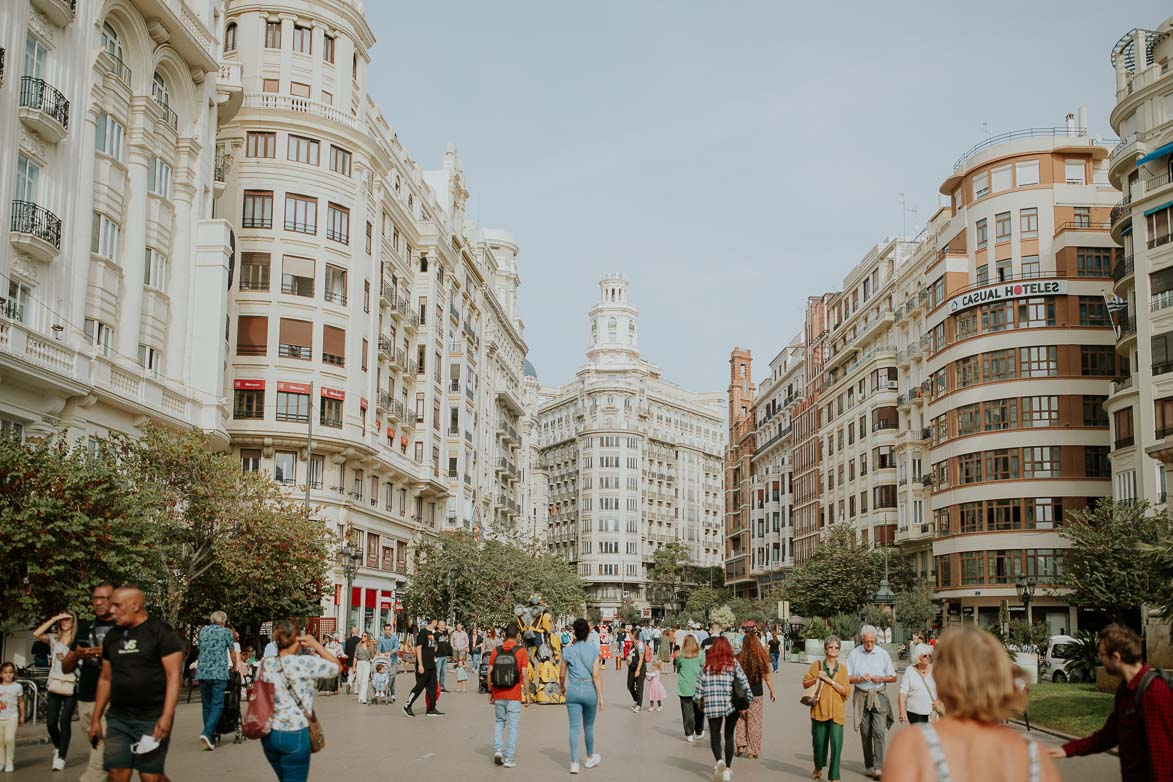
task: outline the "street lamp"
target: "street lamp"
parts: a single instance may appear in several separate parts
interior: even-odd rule
[[[1032,625],[1030,607],[1030,603],[1035,593],[1037,585],[1037,580],[1033,577],[1027,577],[1019,576],[1016,582],[1016,589],[1019,597],[1024,607],[1028,627]]]
[[[884,548],[884,572],[880,582],[879,589],[871,594],[871,601],[875,604],[883,606],[890,606],[894,604],[895,600],[895,596],[889,585],[887,547]]]
[[[350,614],[353,609],[352,596],[353,581],[357,574],[362,556],[357,546],[352,545],[348,539],[340,548],[340,556],[342,568],[347,584],[344,604],[346,608],[343,615],[344,624],[350,622]],[[349,631],[349,627],[342,627],[344,638]]]

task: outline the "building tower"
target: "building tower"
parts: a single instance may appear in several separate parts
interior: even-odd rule
[[[749,527],[751,460],[755,447],[755,416],[754,405],[756,388],[752,381],[752,354],[748,349],[734,348],[730,356],[730,380],[727,393],[728,403],[729,436],[725,469],[725,580],[738,596],[755,596],[756,586],[750,571],[750,531]]]

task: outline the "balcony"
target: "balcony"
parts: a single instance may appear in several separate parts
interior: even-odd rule
[[[60,253],[61,243],[62,221],[55,214],[33,203],[24,201],[13,201],[12,206],[10,232],[10,241],[12,245],[40,262],[46,263],[54,259]]]
[[[1072,231],[1083,232],[1106,232],[1110,230],[1112,226],[1112,221],[1102,222],[1095,222],[1088,220],[1075,220],[1061,223],[1057,225],[1053,236],[1057,237],[1064,232]]]
[[[56,143],[62,140],[68,131],[70,103],[62,93],[43,80],[27,76],[22,78],[19,100],[19,115],[23,123],[48,143]]]
[[[64,27],[73,21],[76,15],[77,0],[32,0],[32,5],[39,9],[55,26]]]
[[[365,133],[364,125],[358,118],[343,110],[322,102],[296,96],[273,93],[247,93],[244,97],[244,107],[276,111],[284,111],[301,114],[307,114],[338,123],[352,130]]]
[[[389,336],[380,336],[378,340],[378,352],[381,359],[390,359],[394,351],[394,346]]]
[[[1134,259],[1132,255],[1128,255],[1122,257],[1115,265],[1112,270],[1112,277],[1115,285],[1118,285],[1134,274]]]
[[[376,410],[388,413],[394,400],[388,392],[379,390],[376,395]]]
[[[173,132],[178,133],[178,117],[176,113],[168,104],[156,97],[152,101],[155,108],[155,112],[159,115],[162,122]]]
[[[387,354],[388,360],[393,368],[405,369],[407,365],[406,357],[406,353],[404,349],[400,348],[393,351],[389,350]]]
[[[503,418],[498,418],[497,427],[497,432],[505,439],[520,444],[520,439],[517,430],[507,421]]]
[[[496,387],[496,395],[505,405],[518,415],[525,415],[524,405],[522,404],[518,390],[507,383],[503,380],[499,380]]]
[[[219,67],[219,73],[216,85],[218,121],[224,123],[230,121],[237,113],[243,102],[243,69],[241,64],[237,62],[222,62]]]
[[[1131,215],[1131,198],[1129,194],[1125,194],[1121,201],[1111,209],[1109,223],[1114,229],[1123,220]]]
[[[402,421],[404,418],[404,412],[405,410],[403,402],[395,400],[391,400],[388,410],[388,421]]]

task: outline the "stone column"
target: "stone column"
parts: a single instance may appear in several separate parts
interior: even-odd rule
[[[124,222],[121,228],[119,264],[123,274],[123,287],[119,321],[116,325],[116,350],[127,360],[133,361],[138,354],[138,349],[145,277],[146,220],[148,213],[147,183],[148,165],[152,155],[146,134],[152,121],[146,105],[153,98],[137,96],[131,99],[131,126],[128,132],[127,146],[128,194]]]
[[[165,358],[166,376],[188,383],[192,378],[192,356],[189,352],[189,314],[196,289],[196,257],[192,239],[193,201],[196,195],[195,167],[199,157],[199,145],[191,139],[181,139],[178,145],[179,152],[173,185],[174,216],[168,291],[171,305]]]

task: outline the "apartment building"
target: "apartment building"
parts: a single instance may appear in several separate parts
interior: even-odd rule
[[[796,562],[802,562],[810,556],[826,528],[826,515],[822,506],[823,479],[821,473],[823,450],[820,419],[824,364],[829,342],[829,312],[834,293],[808,297],[805,308],[803,341],[804,349],[803,363],[804,371],[802,393],[794,401],[791,412],[792,434],[792,489],[794,509],[794,554]]]
[[[214,149],[207,136],[227,95],[217,82],[219,2],[193,0],[165,5],[149,19],[131,2],[77,3],[66,0],[15,0],[0,4],[0,174],[0,199],[9,213],[9,240],[0,256],[3,314],[0,318],[0,432],[25,437],[65,436],[70,441],[138,431],[150,420],[169,426],[199,426],[227,444],[226,414],[222,404],[224,297],[231,271],[233,238],[230,225],[213,217]]]
[[[374,632],[395,619],[398,589],[408,579],[413,541],[443,529],[462,527],[486,535],[518,514],[516,421],[522,412],[519,388],[526,349],[516,308],[518,246],[507,232],[477,227],[464,218],[468,189],[455,146],[447,146],[439,169],[423,170],[409,155],[367,92],[374,38],[357,2],[320,3],[289,0],[262,4],[229,1],[224,12],[222,77],[235,93],[227,102],[235,111],[221,117],[216,148],[216,212],[233,226],[239,266],[228,292],[228,376],[233,400],[229,434],[243,469],[264,471],[309,499],[325,523],[347,542],[355,570],[335,569],[335,599],[323,607],[320,630],[347,623]]]
[[[1169,61],[1173,53],[1173,18],[1153,30],[1136,28],[1123,35],[1110,54],[1116,77],[1116,103],[1109,120],[1120,139],[1109,158],[1108,177],[1124,196],[1110,212],[1111,236],[1120,248],[1112,273],[1114,294],[1125,304],[1117,328],[1117,346],[1126,367],[1112,387],[1107,406],[1112,428],[1111,460],[1114,496],[1118,500],[1145,500],[1157,507],[1167,505],[1167,467],[1173,459],[1173,229],[1173,85]]]
[[[539,469],[545,473],[549,499],[546,539],[550,551],[575,564],[588,589],[588,603],[608,619],[627,603],[655,616],[674,605],[679,596],[658,594],[649,588],[648,572],[655,552],[671,541],[687,545],[693,565],[720,566],[725,546],[722,522],[723,482],[722,397],[716,393],[690,393],[664,379],[659,368],[642,357],[638,339],[638,312],[630,298],[627,277],[608,274],[601,279],[599,300],[591,307],[587,362],[567,386],[541,388],[535,423]]]
[[[750,597],[756,594],[756,582],[751,570],[750,526],[752,458],[756,445],[756,432],[754,414],[756,387],[752,381],[752,352],[746,349],[734,348],[730,358],[730,382],[727,393],[728,407],[728,445],[726,449],[724,483],[725,583],[738,597]]]

